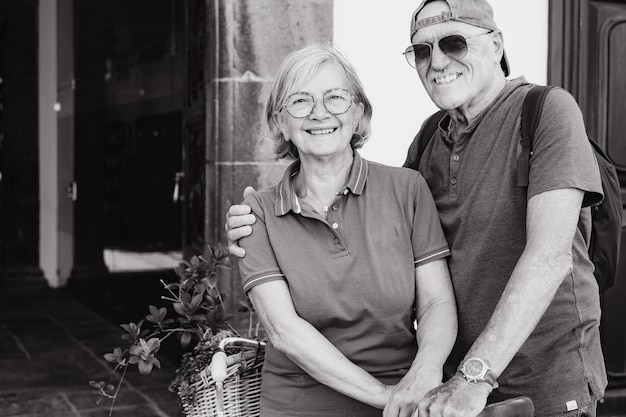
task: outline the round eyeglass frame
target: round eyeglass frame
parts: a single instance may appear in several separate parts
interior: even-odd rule
[[[284,108],[290,116],[296,119],[302,119],[310,116],[315,108],[317,102],[314,96],[307,92],[297,92],[289,95],[286,99],[284,103],[280,106],[280,110],[273,114],[279,114]],[[323,93],[322,98],[322,103],[326,111],[331,114],[336,116],[337,115],[345,114],[351,107],[356,97],[347,90],[343,88],[334,88],[328,90]],[[310,111],[306,115],[302,116],[296,116],[289,111],[287,104],[289,98],[297,94],[309,96],[312,100],[312,105]],[[326,104],[325,98],[327,94],[334,91],[342,91],[347,93],[349,97],[349,103],[347,107],[344,111],[338,112],[334,112],[329,109]]]

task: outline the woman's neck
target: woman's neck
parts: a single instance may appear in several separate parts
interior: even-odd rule
[[[350,152],[334,158],[301,158],[300,164],[300,171],[297,178],[296,191],[299,197],[317,209],[322,211],[330,205],[336,197],[338,191],[346,184],[354,157],[352,152]]]

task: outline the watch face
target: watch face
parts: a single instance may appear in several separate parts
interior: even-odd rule
[[[463,368],[464,372],[466,376],[474,378],[481,377],[484,372],[484,365],[481,361],[474,359],[469,359],[464,363]]]

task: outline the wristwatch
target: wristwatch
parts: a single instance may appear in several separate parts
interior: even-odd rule
[[[491,385],[494,390],[499,386],[491,370],[485,361],[479,358],[471,357],[464,361],[458,369],[462,376],[469,382],[485,382]]]

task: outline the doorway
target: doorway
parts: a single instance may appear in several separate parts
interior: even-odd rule
[[[163,114],[150,114],[134,118],[131,122],[113,120],[106,123],[104,155],[105,160],[104,219],[105,224],[104,255],[105,263],[110,272],[171,268],[177,265],[181,257],[181,209],[177,196],[179,192],[176,176],[181,170],[182,159],[181,116],[180,111]]]
[[[182,165],[182,100],[184,65],[183,52],[183,2],[175,0],[99,0],[95,2],[74,2],[76,87],[75,160],[76,193],[75,210],[75,264],[72,276],[161,269],[170,269],[178,264],[182,253],[181,207],[174,195]]]

